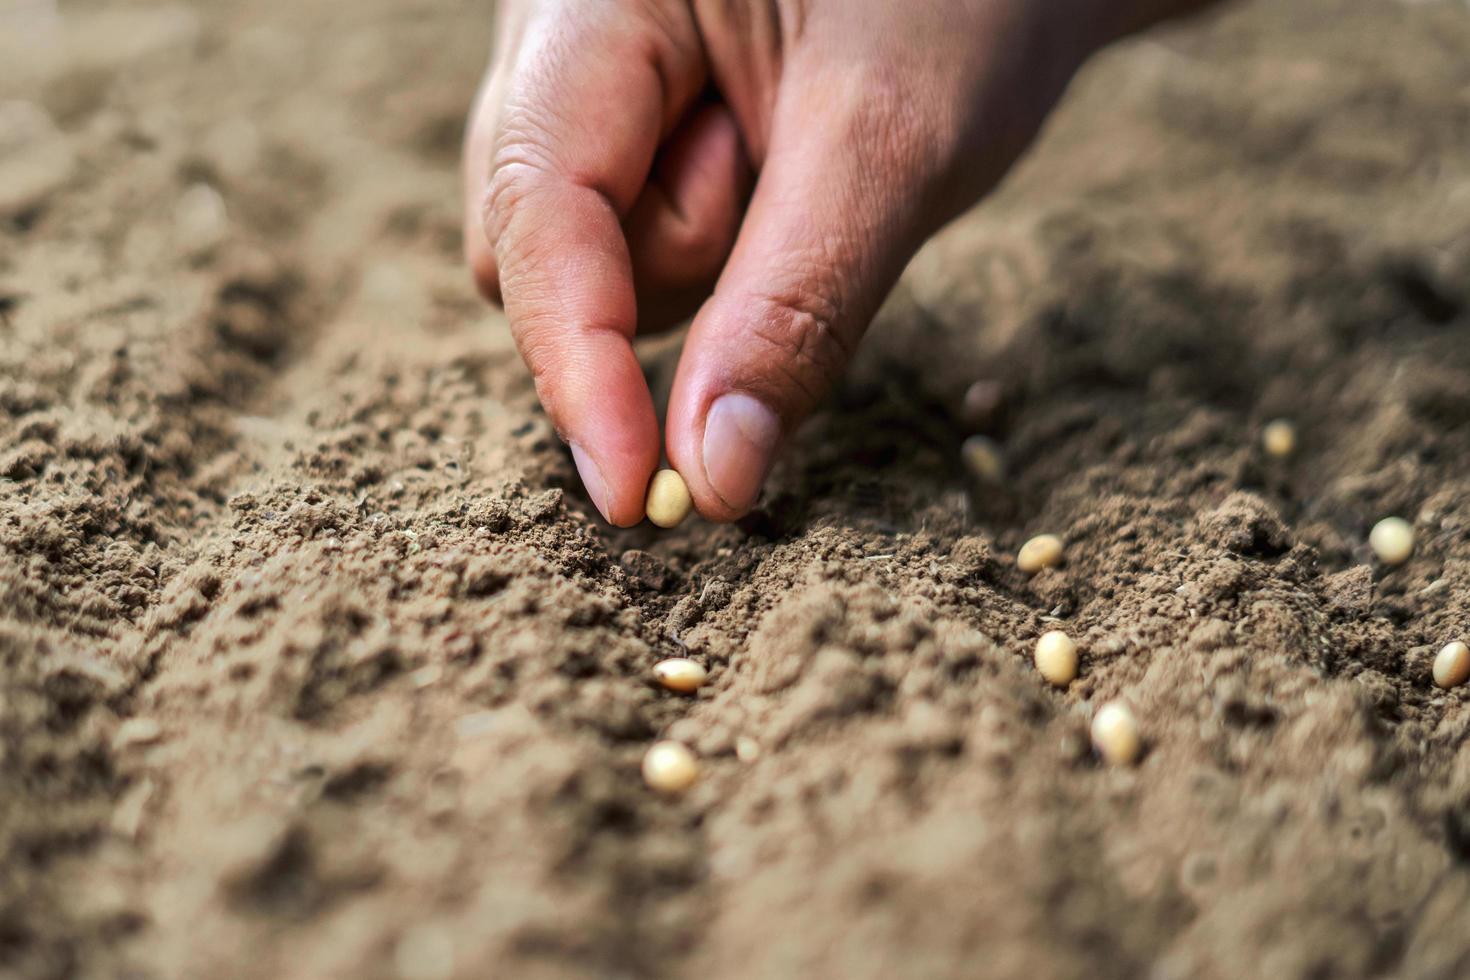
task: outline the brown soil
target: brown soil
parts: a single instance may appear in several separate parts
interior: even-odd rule
[[[777,471],[761,509],[739,526],[614,532],[596,522],[495,315],[475,300],[458,255],[456,160],[460,124],[487,46],[487,11],[442,0],[266,0],[187,7],[77,0],[52,22],[46,0],[19,0],[0,16],[0,778],[0,975],[22,977],[1100,976],[1447,977],[1470,974],[1470,695],[1429,684],[1432,653],[1470,628],[1470,15],[1463,2],[1272,1],[1127,44],[1088,68],[1039,147],[997,197],[925,250],[874,327],[859,366]],[[1011,474],[1004,489],[967,487],[958,463],[960,393],[977,377],[1000,380],[1004,404],[982,426],[1004,442]],[[1135,770],[1102,768],[1085,742],[1090,712],[1112,696],[1135,706],[1148,750]],[[637,775],[642,749],[662,734],[696,746],[707,775],[682,801],[654,798]],[[1055,621],[1079,639],[1084,671],[1065,694],[1042,685],[1028,661],[1030,644]],[[1375,568],[1363,544],[1373,521],[1396,512],[1415,522],[1421,546],[1401,569]],[[651,687],[650,664],[682,650],[712,667],[713,683],[693,699]],[[1066,536],[1069,562],[1027,581],[1013,566],[1018,543],[1042,529]],[[1257,449],[1261,423],[1280,415],[1299,422],[1302,450],[1284,464]],[[666,384],[674,351],[650,353],[651,377]]]

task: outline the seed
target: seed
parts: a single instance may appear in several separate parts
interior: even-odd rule
[[[1064,632],[1053,630],[1042,635],[1037,641],[1034,657],[1036,668],[1046,680],[1057,687],[1066,687],[1077,675],[1078,660],[1075,643]]]
[[[693,785],[699,775],[699,765],[693,753],[685,746],[678,742],[665,740],[657,742],[648,749],[642,761],[642,774],[648,786],[658,792],[673,794],[681,793]]]
[[[1414,531],[1412,526],[1402,518],[1390,517],[1377,522],[1370,533],[1369,540],[1370,546],[1381,562],[1391,566],[1399,565],[1408,560],[1414,549]]]
[[[1060,538],[1052,534],[1042,534],[1027,541],[1020,549],[1017,556],[1017,565],[1020,570],[1029,575],[1034,574],[1045,568],[1054,567],[1062,562],[1064,548]]]
[[[1004,393],[1000,384],[994,380],[982,379],[971,384],[963,396],[962,414],[964,422],[973,429],[987,428],[995,422],[1004,398]]]
[[[1436,657],[1433,666],[1433,677],[1437,686],[1447,689],[1459,686],[1470,680],[1470,646],[1459,640],[1445,646]]]
[[[708,672],[702,665],[688,658],[670,658],[661,661],[654,665],[653,670],[656,679],[667,689],[682,693],[693,693],[707,681]]]
[[[1110,765],[1127,765],[1136,761],[1142,747],[1137,722],[1131,710],[1122,701],[1110,701],[1099,708],[1091,725],[1091,735],[1094,746],[1101,757]]]
[[[738,759],[743,762],[751,763],[759,759],[762,750],[760,744],[748,736],[741,736],[736,739],[735,746],[735,752]]]
[[[1285,419],[1277,419],[1268,423],[1262,431],[1262,443],[1266,452],[1273,457],[1284,458],[1291,456],[1296,449],[1297,439],[1296,429],[1293,423]]]
[[[650,484],[646,500],[646,512],[650,521],[659,527],[670,528],[678,526],[688,515],[692,508],[692,499],[686,484],[682,477],[673,469],[662,469],[655,474]]]
[[[1003,481],[1005,474],[1005,463],[999,447],[995,441],[985,436],[975,435],[967,438],[961,446],[961,457],[968,472],[978,481],[989,484],[997,484]]]

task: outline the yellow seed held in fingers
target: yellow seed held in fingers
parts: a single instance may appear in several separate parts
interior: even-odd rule
[[[1404,563],[1413,553],[1415,542],[1414,528],[1404,519],[1397,517],[1389,517],[1378,522],[1370,532],[1369,541],[1370,546],[1380,561],[1387,565],[1394,566]]]
[[[961,448],[961,458],[967,470],[974,478],[983,483],[996,484],[1001,483],[1005,476],[1005,463],[999,447],[994,440],[984,436],[977,435],[966,438]]]
[[[1111,701],[1100,707],[1094,717],[1091,727],[1091,737],[1095,748],[1104,761],[1111,765],[1129,765],[1136,761],[1140,753],[1142,745],[1137,721],[1130,708],[1120,701]]]
[[[1297,443],[1297,432],[1293,423],[1284,419],[1277,419],[1268,423],[1262,430],[1262,446],[1268,454],[1277,458],[1286,458],[1294,453]]]
[[[688,658],[670,658],[661,661],[654,665],[653,672],[656,679],[667,689],[682,693],[691,693],[699,689],[707,680],[708,672],[702,665]]]
[[[646,500],[646,513],[651,522],[662,528],[672,528],[678,526],[689,514],[692,508],[692,499],[684,479],[673,469],[662,469],[655,474],[650,484]]]
[[[1042,635],[1037,642],[1034,655],[1035,664],[1039,673],[1050,683],[1059,687],[1066,687],[1077,676],[1078,658],[1075,644],[1068,635],[1061,631],[1053,630]]]
[[[1436,657],[1433,666],[1433,677],[1435,684],[1441,688],[1447,689],[1459,686],[1470,680],[1470,646],[1459,640],[1445,646]]]
[[[1060,564],[1063,558],[1064,548],[1062,540],[1054,534],[1042,534],[1029,540],[1022,546],[1017,555],[1017,567],[1026,574],[1035,574],[1045,568],[1054,567]]]
[[[689,788],[697,781],[699,773],[698,761],[690,750],[679,742],[665,740],[656,743],[647,750],[642,762],[642,774],[648,786],[658,792],[672,794],[681,793]]]

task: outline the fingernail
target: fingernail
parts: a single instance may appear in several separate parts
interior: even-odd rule
[[[579,475],[590,498],[605,520],[610,522],[609,511],[609,503],[607,499],[607,485],[599,468],[591,456],[575,443],[570,443],[569,447],[577,468]]]
[[[713,403],[707,415],[703,443],[703,458],[706,477],[716,494],[733,510],[744,512],[755,503],[771,464],[780,436],[780,424],[776,414],[756,399],[744,394],[732,393],[721,396]]]

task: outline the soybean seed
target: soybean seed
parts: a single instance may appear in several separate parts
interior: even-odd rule
[[[1370,546],[1380,561],[1387,565],[1394,566],[1404,563],[1412,555],[1415,543],[1413,527],[1404,519],[1397,517],[1389,517],[1378,522],[1370,532],[1369,541]]]
[[[699,766],[694,754],[685,746],[678,742],[665,740],[657,742],[648,749],[642,761],[642,774],[647,785],[658,792],[672,794],[682,793],[694,784],[699,775]]]
[[[994,380],[982,379],[971,384],[963,396],[962,413],[964,422],[973,429],[983,429],[995,422],[1004,399],[1004,393],[1000,384]]]
[[[1293,423],[1284,419],[1277,419],[1268,423],[1262,431],[1262,446],[1268,454],[1277,458],[1286,458],[1294,453],[1297,443],[1297,432]]]
[[[1037,642],[1034,655],[1035,664],[1039,673],[1050,683],[1058,687],[1066,687],[1077,675],[1078,659],[1075,644],[1067,634],[1056,629],[1042,635]]]
[[[685,481],[677,472],[671,469],[662,469],[655,474],[649,486],[645,508],[649,520],[659,527],[670,528],[678,526],[688,515],[692,508],[692,499]]]
[[[1017,565],[1020,570],[1028,575],[1035,574],[1045,568],[1054,567],[1060,564],[1063,558],[1064,548],[1062,540],[1054,534],[1042,534],[1029,540],[1022,546],[1017,555]]]
[[[1104,761],[1111,765],[1130,765],[1138,758],[1142,745],[1137,722],[1130,708],[1121,701],[1111,701],[1099,707],[1091,726],[1091,737],[1095,748]]]
[[[961,448],[961,457],[966,468],[973,478],[984,484],[997,484],[1003,481],[1005,474],[1005,463],[998,445],[990,438],[979,435],[967,437]]]
[[[661,661],[654,665],[653,672],[656,679],[667,689],[682,693],[691,693],[699,689],[707,680],[708,672],[702,665],[688,658],[670,658]]]
[[[760,744],[748,736],[739,736],[735,742],[735,750],[737,758],[742,762],[751,763],[759,759],[762,750]]]
[[[1447,689],[1459,686],[1470,680],[1470,646],[1459,640],[1445,646],[1436,657],[1433,666],[1433,677],[1435,684],[1441,688]]]

